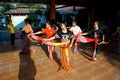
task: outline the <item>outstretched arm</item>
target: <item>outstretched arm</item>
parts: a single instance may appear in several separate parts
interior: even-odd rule
[[[88,32],[84,33],[81,33],[81,35],[88,35]]]
[[[44,40],[48,40],[48,41],[56,39],[55,38],[55,36],[52,37]]]
[[[104,44],[108,44],[110,42],[106,42],[104,41],[105,37],[103,34],[102,38],[102,42],[98,43],[98,45]]]
[[[41,34],[43,32],[39,31],[37,32],[33,33],[35,34]]]
[[[73,43],[75,39],[75,38],[76,37],[72,38],[72,40],[70,44],[70,47],[72,47]]]

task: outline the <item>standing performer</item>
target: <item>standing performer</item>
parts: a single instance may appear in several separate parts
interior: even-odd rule
[[[75,44],[74,42],[75,40],[75,38],[79,33],[80,35],[82,31],[80,27],[78,26],[76,21],[73,21],[72,24],[73,27],[72,27],[69,29],[72,33],[73,31],[74,37],[71,42],[71,46],[70,44],[71,47],[73,44],[74,43],[74,54],[78,53],[77,52],[77,43],[75,42]]]
[[[12,25],[12,20],[10,20],[8,25],[7,26],[8,29],[11,37],[11,42],[12,50],[16,49],[15,48],[15,31],[13,23]]]
[[[65,44],[60,46],[60,65],[59,70],[60,70],[64,69],[68,71],[72,70],[72,68],[69,63],[70,52],[69,48],[70,49],[69,47],[70,43],[70,39],[71,35],[69,31],[69,29],[68,31],[64,23],[61,23],[61,28],[62,30],[56,33],[56,35],[48,39],[45,40],[47,40],[60,39],[61,43],[63,42],[67,43]]]
[[[50,22],[46,22],[46,28],[44,30],[40,31],[39,31],[33,34],[46,34],[47,38],[49,38],[55,35],[55,31],[54,28],[51,27]],[[54,47],[51,45],[48,46],[49,57],[51,61],[53,58],[52,54],[53,50]],[[51,40],[51,42],[54,42],[54,40]]]
[[[82,35],[88,35],[89,34],[91,38],[98,38],[98,43],[101,43],[99,42],[104,43],[105,43],[104,40],[105,39],[104,35],[102,31],[99,27],[100,27],[100,24],[97,20],[96,22],[95,20],[94,25],[93,29],[92,29],[86,33],[82,33]],[[96,54],[98,52],[100,45],[96,45],[97,49],[96,47]],[[94,60],[97,60],[96,55],[95,56]],[[95,44],[95,43],[94,42],[94,44]],[[93,46],[93,48],[94,48],[94,47]]]
[[[33,33],[32,27],[31,24],[31,20],[29,19],[25,19],[25,24],[26,24],[21,31],[23,31],[21,32],[25,34],[25,40],[26,38],[25,44],[23,50],[20,54],[29,54],[30,52],[29,48],[30,46],[30,42],[28,34]]]

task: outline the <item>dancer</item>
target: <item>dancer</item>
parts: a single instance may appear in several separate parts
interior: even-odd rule
[[[71,48],[74,42],[74,54],[78,53],[77,52],[77,45],[79,45],[75,42],[73,41],[75,41],[75,37],[79,34],[81,34],[82,31],[80,27],[78,26],[76,21],[73,21],[72,24],[73,27],[72,27],[69,29],[72,33],[73,31],[74,37],[71,42],[71,46],[70,44]]]
[[[39,31],[33,34],[46,34],[47,38],[49,38],[55,35],[55,31],[53,27],[52,29],[50,22],[46,22],[46,28],[44,30],[40,31]],[[54,47],[51,45],[49,46],[48,47],[49,57],[51,61],[53,58],[52,54],[53,50]],[[54,40],[51,40],[51,42],[54,42]]]
[[[64,23],[61,23],[61,28],[62,30],[56,33],[56,35],[48,39],[45,40],[47,40],[60,39],[61,43],[63,42],[67,43],[65,44],[60,46],[60,65],[59,70],[62,71],[60,70],[64,69],[68,71],[72,70],[72,68],[69,63],[70,53],[70,49],[69,51],[70,47],[69,49],[71,35],[69,31],[69,29],[68,31]]]
[[[100,23],[97,21],[94,22],[94,27],[89,31],[87,33],[83,33],[80,35],[88,35],[89,34],[91,38],[98,38],[98,43],[105,43],[104,39],[105,39],[104,35],[102,31],[99,27],[100,27]],[[96,47],[96,52],[97,54],[100,46],[100,45],[96,45],[97,49]],[[96,55],[95,56],[94,60],[97,60]],[[95,44],[95,43],[94,42],[94,44]],[[94,47],[93,46],[93,48],[94,48]]]
[[[8,29],[11,37],[11,42],[12,50],[16,49],[15,48],[15,31],[13,23],[12,25],[12,20],[10,20],[8,25],[7,26]]]
[[[32,27],[31,24],[31,20],[29,19],[25,19],[25,24],[26,24],[21,31],[25,34],[25,39],[26,39],[24,47],[21,53],[20,51],[20,54],[30,54],[30,49],[29,51],[30,43],[30,39],[28,35],[28,34],[33,33]]]

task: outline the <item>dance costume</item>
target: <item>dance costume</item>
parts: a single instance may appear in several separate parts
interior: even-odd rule
[[[72,33],[73,31],[74,36],[73,40],[72,38],[71,47],[73,43],[74,42],[74,45],[73,48],[74,46],[74,54],[78,53],[77,52],[77,43],[75,42],[73,41],[75,40],[75,38],[78,34],[82,32],[81,28],[78,26],[74,26],[76,27],[72,27],[69,29]]]
[[[69,43],[71,35],[69,31],[68,31],[65,33],[61,31],[59,31],[55,36],[55,38],[60,39],[61,39],[61,42],[65,42],[66,44],[60,46],[60,60],[61,66],[60,64],[60,69],[64,69],[68,71],[70,71],[72,68],[69,63],[70,53],[70,46],[69,48],[70,42]]]
[[[40,32],[43,34],[46,34],[47,38],[49,38],[55,35],[55,31],[54,28],[49,28],[51,29],[46,28]],[[53,57],[52,56],[53,46],[51,45],[48,46],[49,58],[52,59]],[[52,42],[54,42],[54,40],[49,41]]]

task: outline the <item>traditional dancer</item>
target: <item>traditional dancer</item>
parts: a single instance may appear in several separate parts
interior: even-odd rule
[[[82,35],[88,35],[89,34],[91,38],[96,38],[97,39],[98,37],[98,42],[94,41],[96,42],[94,44],[98,43],[96,44],[101,43],[103,43],[101,44],[105,43],[104,39],[105,39],[104,35],[102,31],[99,27],[100,27],[100,24],[97,20],[96,22],[95,20],[94,25],[93,29],[92,29],[86,33],[82,33]],[[94,48],[96,48],[95,54],[96,53],[97,53],[99,49],[100,45],[94,45],[93,49]],[[97,60],[96,55],[94,55],[94,60]]]
[[[46,34],[47,38],[49,38],[55,35],[55,31],[53,27],[52,29],[50,22],[46,22],[46,28],[41,31],[39,31],[33,34]],[[48,46],[49,57],[51,61],[53,58],[52,54],[53,50],[54,47],[51,45]],[[51,42],[54,42],[54,40],[51,40]]]
[[[77,45],[79,45],[75,42],[73,41],[75,41],[75,37],[79,34],[81,34],[82,31],[80,27],[78,26],[76,21],[73,21],[72,24],[72,26],[69,30],[74,34],[74,38],[72,39],[70,47],[71,46],[72,46],[74,42],[74,54],[78,53],[77,52]]]
[[[29,48],[30,46],[30,42],[28,34],[33,33],[32,27],[31,24],[31,20],[29,19],[25,19],[25,24],[26,24],[21,31],[26,35],[25,39],[26,39],[24,47],[22,51],[22,52],[19,53],[21,54],[29,54],[30,52]]]
[[[65,44],[60,46],[60,64],[61,62],[59,69],[60,70],[64,69],[68,71],[72,70],[72,68],[69,63],[70,53],[70,49],[69,51],[70,47],[69,49],[70,42],[70,39],[71,35],[69,31],[69,29],[68,31],[64,23],[61,23],[61,28],[62,30],[56,33],[56,35],[48,39],[45,40],[47,40],[60,39],[62,44],[62,42],[63,42],[67,43]]]

